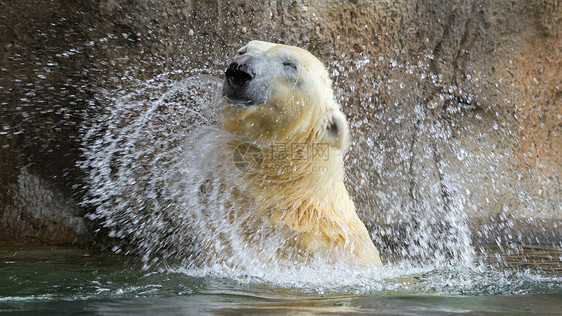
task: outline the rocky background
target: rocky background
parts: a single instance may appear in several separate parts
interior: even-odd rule
[[[252,1],[126,0],[80,1],[0,1],[0,239],[29,243],[92,245],[97,227],[82,217],[90,210],[80,204],[86,183],[83,171],[76,165],[81,158],[82,130],[106,105],[99,91],[126,89],[134,83],[177,68],[189,74],[210,74],[219,78],[237,49],[253,38],[307,48],[327,64],[340,102],[351,123],[353,144],[347,158],[348,185],[360,213],[379,247],[400,249],[400,241],[414,238],[420,227],[431,226],[437,237],[460,233],[450,229],[460,213],[468,221],[474,241],[481,243],[508,242],[535,244],[560,244],[562,240],[562,195],[560,190],[562,114],[560,86],[562,7],[558,1]],[[432,240],[418,240],[421,245]]]

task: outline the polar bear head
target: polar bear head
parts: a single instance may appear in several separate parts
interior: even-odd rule
[[[326,143],[339,150],[347,150],[349,135],[346,119],[333,95],[330,78],[324,64],[306,50],[296,47],[259,41],[251,41],[239,50],[237,55],[227,68],[223,91],[224,99],[227,103],[223,115],[225,129],[246,141],[257,145],[275,142],[307,142]]]

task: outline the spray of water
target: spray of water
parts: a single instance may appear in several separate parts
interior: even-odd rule
[[[89,170],[89,194],[84,203],[96,207],[91,219],[100,221],[109,232],[109,236],[122,241],[113,250],[140,253],[147,267],[158,264],[192,267],[220,266],[248,270],[265,271],[267,266],[280,268],[293,265],[297,257],[278,255],[295,239],[274,229],[268,221],[243,210],[257,208],[254,201],[243,199],[245,187],[240,175],[242,171],[233,162],[233,149],[228,144],[234,138],[216,126],[218,97],[221,85],[219,80],[209,76],[195,76],[179,81],[171,81],[160,78],[147,82],[132,93],[121,95],[109,102],[115,105],[100,120],[97,126],[89,127],[83,167]],[[158,89],[163,92],[156,98],[146,97],[145,92],[153,96]]]
[[[277,235],[266,220],[250,218],[244,210],[256,202],[232,203],[245,188],[232,161],[232,149],[227,146],[232,137],[218,126],[221,80],[210,76],[194,76],[180,80],[172,80],[164,74],[125,92],[106,91],[104,103],[112,105],[86,127],[84,159],[82,166],[89,173],[88,194],[84,204],[95,208],[90,218],[101,222],[112,237],[120,241],[113,250],[140,253],[147,267],[157,263],[172,264],[188,267],[201,267],[218,266],[239,268],[257,275],[298,265],[298,258],[289,257],[282,263],[277,255],[288,244],[287,236]],[[432,262],[441,264],[453,260],[471,263],[473,248],[465,249],[470,243],[470,234],[466,226],[462,206],[449,202],[451,209],[441,219],[449,228],[441,235],[436,236],[436,231],[422,222],[413,230],[408,232],[418,244],[408,249],[409,254],[427,259],[428,245],[440,239],[438,251],[432,251]],[[426,215],[413,214],[411,218],[426,218]],[[316,258],[319,262],[311,265],[322,266],[321,258]]]
[[[120,91],[105,91],[100,101],[108,105],[105,111],[89,119],[84,128],[84,158],[80,166],[89,174],[86,198],[83,203],[94,210],[89,216],[100,223],[116,243],[113,251],[140,255],[147,268],[152,267],[199,276],[212,275],[225,276],[245,282],[257,279],[278,284],[318,290],[345,288],[351,292],[398,291],[404,288],[426,291],[432,288],[452,286],[460,293],[467,293],[473,290],[474,277],[488,273],[482,262],[477,262],[465,209],[470,202],[464,185],[466,181],[462,173],[449,171],[455,167],[439,157],[442,151],[435,148],[421,148],[423,141],[402,146],[374,141],[379,135],[368,136],[353,142],[352,153],[365,145],[370,149],[361,156],[368,167],[359,171],[348,168],[348,187],[359,188],[368,199],[394,206],[362,215],[374,240],[384,237],[410,241],[393,247],[384,242],[381,251],[386,264],[384,268],[351,266],[343,262],[329,263],[316,256],[304,266],[298,257],[278,257],[283,248],[290,246],[286,235],[276,233],[266,219],[249,217],[244,210],[255,207],[255,201],[232,202],[242,196],[245,189],[237,167],[233,162],[233,150],[227,146],[233,137],[220,128],[219,117],[222,81],[212,76],[201,75],[175,80],[177,74],[165,73],[153,79],[137,83],[135,87]],[[415,106],[405,117],[399,112],[382,132],[399,133],[401,121],[416,122],[412,137],[426,139],[426,144],[447,143],[460,161],[470,161],[469,153],[450,136],[451,130],[434,119],[424,106]],[[365,190],[363,180],[373,172],[386,179],[407,178],[407,174],[418,173],[426,182],[403,185],[404,192],[382,192]],[[403,168],[393,169],[380,162],[390,148],[404,148],[393,156]],[[436,171],[427,171],[420,167],[424,160],[437,161]],[[490,282],[509,283],[511,278],[502,273],[489,278]],[[423,65],[409,70],[413,74],[426,71]],[[351,128],[360,128],[362,121],[352,119]],[[437,206],[426,196],[439,196]],[[352,154],[346,165],[357,165]]]

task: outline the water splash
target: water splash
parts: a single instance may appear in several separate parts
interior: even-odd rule
[[[232,173],[231,153],[224,150],[231,137],[218,127],[221,80],[210,76],[200,75],[177,80],[175,74],[167,73],[153,79],[137,83],[134,89],[104,92],[102,103],[109,105],[105,111],[90,119],[85,126],[84,160],[80,166],[89,173],[88,192],[84,204],[95,209],[90,218],[101,222],[111,237],[118,241],[113,251],[141,254],[145,267],[159,267],[196,276],[214,275],[278,283],[288,286],[329,288],[366,286],[374,291],[388,291],[394,282],[383,282],[379,289],[375,285],[386,278],[402,278],[410,273],[427,273],[449,269],[469,280],[480,272],[488,272],[478,260],[467,221],[466,207],[472,205],[465,185],[468,180],[461,172],[450,172],[459,167],[438,156],[449,150],[462,164],[489,163],[489,158],[479,162],[463,144],[451,136],[451,128],[434,119],[423,107],[417,105],[409,115],[402,112],[389,116],[392,120],[383,131],[397,134],[403,122],[420,122],[411,136],[419,140],[412,143],[396,134],[393,141],[405,141],[403,146],[385,142],[377,143],[375,135],[356,141],[348,162],[348,188],[364,187],[373,172],[392,180],[414,172],[421,181],[402,186],[403,191],[390,192],[366,191],[368,200],[395,203],[395,207],[362,216],[369,223],[372,238],[407,239],[411,243],[390,245],[381,249],[382,254],[390,253],[383,269],[367,269],[338,264],[329,266],[320,259],[302,268],[294,257],[281,260],[275,255],[286,244],[286,237],[275,234],[266,221],[250,219],[241,208],[229,202],[240,193],[232,188],[244,188],[237,175]],[[359,174],[349,167],[358,165],[353,151],[359,151],[363,145],[381,150],[364,151],[360,156],[373,163]],[[369,116],[352,122],[352,129],[368,123]],[[420,167],[427,161],[434,161],[436,168],[430,171]],[[403,169],[387,168],[389,156]],[[414,77],[417,71],[425,71],[425,67],[408,66]],[[390,148],[398,148],[398,152],[388,156]],[[420,282],[422,289],[431,287],[429,283]],[[436,205],[428,196],[440,197]],[[448,149],[437,148],[442,143],[448,144]],[[456,283],[461,288],[462,280],[453,278]],[[329,281],[321,275],[334,275]]]
[[[220,266],[241,267],[257,275],[262,271],[282,270],[293,265],[295,258],[288,258],[283,264],[276,255],[287,242],[285,237],[275,234],[266,221],[251,219],[230,202],[239,194],[234,188],[245,188],[232,170],[227,144],[231,136],[217,128],[221,81],[211,76],[194,76],[180,80],[173,80],[171,74],[164,74],[125,91],[104,91],[104,104],[110,104],[107,111],[90,120],[93,124],[85,126],[84,159],[82,166],[89,173],[88,194],[83,204],[95,207],[95,212],[89,215],[91,219],[101,221],[111,237],[122,241],[114,247],[115,252],[140,253],[147,267],[157,263],[178,264],[185,266]],[[404,221],[417,221],[418,225],[404,232],[416,240],[416,244],[402,250],[402,259],[415,257],[437,264],[446,264],[452,260],[467,265],[472,264],[474,252],[462,205],[464,201],[457,199],[449,202],[447,212],[426,214],[431,205],[418,204]],[[209,256],[201,256],[200,252],[221,254],[225,261],[209,261]],[[454,192],[454,179],[444,178],[448,192]],[[440,216],[439,223],[446,225],[448,229],[436,229],[436,216]],[[430,189],[435,194],[440,194],[442,188],[433,184]],[[432,134],[443,133],[441,126],[433,126]],[[381,231],[372,231],[374,236]]]
[[[337,82],[342,77],[336,77],[336,92],[343,107],[349,109],[352,131],[362,136],[352,137],[352,147],[346,161],[349,187],[377,245],[392,258],[406,259],[418,262],[461,263],[469,266],[475,261],[475,255],[467,215],[467,206],[471,203],[465,187],[464,174],[450,159],[450,152],[466,160],[467,154],[464,144],[458,144],[453,134],[454,130],[440,109],[435,108],[428,91],[433,91],[440,80],[440,76],[431,73],[432,55],[422,55],[410,60],[387,59],[381,56],[376,61],[361,68],[348,67],[350,62],[335,60],[329,64],[340,73],[347,72],[347,76],[362,76],[365,80],[348,89]],[[355,94],[358,99],[352,100],[349,96]]]
[[[178,81],[169,80],[165,75],[141,83],[134,89],[125,92],[119,91],[114,95],[105,90],[103,103],[112,104],[105,113],[101,113],[85,128],[84,155],[85,159],[80,166],[88,171],[88,195],[84,202],[85,206],[95,206],[95,212],[89,218],[102,221],[104,227],[108,228],[110,237],[124,239],[143,253],[146,262],[153,260],[156,252],[167,257],[176,255],[178,250],[186,245],[185,238],[189,238],[189,232],[180,233],[181,222],[190,212],[178,212],[176,197],[191,193],[182,191],[170,192],[175,186],[171,181],[177,176],[178,166],[184,156],[194,154],[184,152],[184,146],[191,130],[198,125],[209,125],[217,120],[217,110],[211,107],[217,104],[220,82],[212,76],[194,76]],[[115,251],[132,251],[117,244]],[[182,251],[182,256],[188,254],[188,248]]]
[[[282,268],[293,265],[304,254],[282,250],[291,247],[295,236],[276,230],[268,220],[243,210],[250,208],[258,209],[257,202],[244,199],[246,187],[232,161],[232,149],[229,144],[234,137],[216,127],[217,107],[221,85],[218,79],[208,76],[196,76],[177,81],[162,77],[147,82],[128,93],[117,93],[117,97],[107,96],[106,104],[113,104],[107,113],[102,114],[96,126],[89,126],[86,137],[83,167],[89,171],[88,196],[83,203],[96,209],[89,217],[99,221],[109,231],[108,236],[121,241],[114,247],[114,251],[141,254],[146,268],[156,264],[193,267],[223,265],[227,267],[256,271]]]

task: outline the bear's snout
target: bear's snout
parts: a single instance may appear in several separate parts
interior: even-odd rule
[[[236,62],[232,62],[228,67],[225,74],[229,84],[234,88],[241,88],[245,87],[247,83],[253,79],[255,75],[255,73],[252,66],[248,64],[240,64]]]
[[[225,72],[225,82],[223,86],[223,95],[230,104],[239,107],[247,107],[253,105],[259,104],[266,101],[267,97],[264,83],[268,83],[267,78],[260,74],[260,65],[256,64],[256,59],[249,58],[245,56],[245,58],[234,60],[228,67]]]

